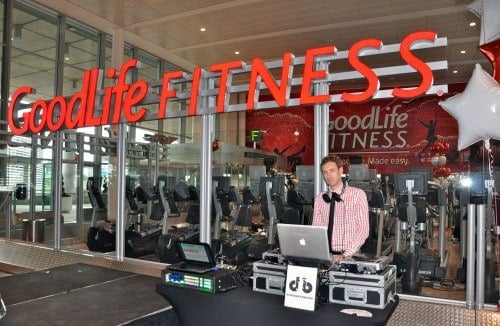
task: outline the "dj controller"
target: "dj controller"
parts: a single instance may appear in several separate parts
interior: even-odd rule
[[[396,266],[389,264],[389,257],[384,256],[378,257],[356,256],[352,259],[344,260],[339,264],[328,270],[319,271],[318,278],[323,278],[322,285],[327,286],[328,302],[332,303],[359,306],[382,309],[391,301],[396,293]],[[285,257],[281,256],[277,250],[263,252],[262,259],[253,263],[253,291],[285,296],[287,269],[288,264]]]

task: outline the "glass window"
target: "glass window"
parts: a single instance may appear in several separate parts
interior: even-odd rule
[[[71,95],[81,90],[84,71],[98,67],[98,59],[99,49],[98,36],[97,32],[91,30],[87,27],[83,27],[74,22],[68,21],[66,25],[64,48],[64,65],[63,88],[63,95]]]
[[[24,4],[15,2],[13,12],[12,39],[10,82],[10,94],[21,86],[27,85],[32,86],[36,93],[28,96],[22,101],[27,105],[35,99],[49,99],[54,96],[55,88],[57,30],[57,16]],[[14,226],[12,235],[13,239],[34,240],[27,237],[22,220],[27,219],[45,218],[47,226],[53,224],[53,214],[47,214],[43,212],[52,210],[52,185],[51,174],[52,148],[51,135],[45,132],[38,135],[29,136],[15,136],[11,138],[7,150],[8,159],[6,184],[11,187],[16,187],[19,183],[26,186],[26,197],[16,201],[15,206]],[[52,241],[51,236],[45,238],[48,242]],[[46,232],[46,236],[51,234]]]

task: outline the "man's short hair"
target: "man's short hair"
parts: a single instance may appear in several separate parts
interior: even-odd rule
[[[343,166],[343,162],[339,155],[333,154],[331,154],[326,156],[322,159],[320,167],[322,168],[325,163],[331,162],[336,163],[337,167],[338,168],[344,167]]]

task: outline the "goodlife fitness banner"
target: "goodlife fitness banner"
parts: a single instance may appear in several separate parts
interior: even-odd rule
[[[408,101],[397,99],[374,100],[362,103],[335,103],[330,106],[329,152],[338,154],[347,162],[351,156],[360,156],[365,164],[383,174],[399,173],[415,167],[433,167],[430,160],[435,154],[430,149],[430,143],[434,141],[449,144],[450,148],[446,154],[448,167],[454,172],[465,171],[469,166],[457,150],[458,128],[457,121],[445,111],[438,104],[445,96],[426,96]],[[314,138],[314,110],[296,108],[276,111],[271,110],[247,112],[247,130],[263,130],[262,140],[259,144],[262,150],[285,156],[290,162],[299,157],[300,164],[313,166]],[[451,96],[463,90],[463,85],[456,85],[445,97]],[[289,163],[288,171],[293,172],[293,166]]]

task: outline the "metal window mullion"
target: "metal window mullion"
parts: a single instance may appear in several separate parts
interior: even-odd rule
[[[53,177],[54,197],[53,201],[54,207],[54,249],[59,250],[61,249],[61,208],[62,186],[62,135],[63,135],[62,131],[57,131],[54,139],[53,156],[54,165],[53,168]],[[66,20],[66,17],[58,17],[57,24],[57,37],[56,42],[57,46],[56,57],[56,70],[54,84],[54,93],[57,95],[63,95],[64,56]]]

